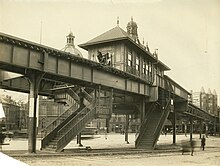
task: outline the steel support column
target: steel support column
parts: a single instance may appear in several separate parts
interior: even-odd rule
[[[34,72],[32,72],[28,74],[27,75],[29,79],[30,86],[29,103],[29,115],[28,132],[28,152],[31,153],[36,153],[36,144],[37,126],[37,99],[38,95],[39,87],[40,82],[44,74],[36,72],[32,71]]]
[[[193,127],[193,119],[194,118],[190,117],[190,141],[192,141]]]
[[[129,121],[129,115],[126,115],[125,128],[125,140],[127,143],[128,145],[129,143],[128,139],[128,135]]]
[[[110,120],[109,118],[106,118],[106,132],[109,133]]]
[[[199,134],[200,134],[199,138],[201,139],[202,138],[203,126],[202,120],[199,120],[200,130]]]
[[[173,112],[173,144],[176,144],[176,114],[177,113]]]
[[[205,134],[208,139],[209,126],[207,121],[205,124]]]
[[[83,146],[81,142],[81,131],[77,136],[77,145],[78,143],[80,147]]]
[[[143,99],[141,103],[140,111],[140,115],[141,123],[144,121],[146,113],[146,105],[144,99]]]

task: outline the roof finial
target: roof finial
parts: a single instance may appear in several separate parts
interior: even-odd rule
[[[68,23],[69,29],[69,33],[72,33],[71,25],[69,24]]]
[[[133,15],[131,18],[131,21],[133,21]]]
[[[119,17],[117,17],[117,26],[119,26]]]
[[[148,47],[148,42],[146,42],[146,47],[148,52],[150,52],[149,45]]]

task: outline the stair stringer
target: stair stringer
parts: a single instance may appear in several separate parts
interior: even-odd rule
[[[62,133],[62,130],[66,130],[66,132],[63,134],[62,135],[57,142],[57,144],[56,151],[58,152],[62,151],[65,146],[76,136],[85,128],[86,124],[90,122],[94,119],[95,119],[96,115],[96,108],[94,104],[92,107],[93,108],[84,108],[88,110],[86,114],[83,117],[67,130],[67,124],[60,129],[57,134]],[[90,106],[93,104],[89,105]]]
[[[76,115],[77,112],[79,112],[79,109],[82,109],[80,108],[76,109],[77,107],[73,105],[72,107],[67,110],[63,113],[47,126],[47,130],[48,132],[46,136],[41,140],[41,149],[46,147],[51,140],[53,139],[56,134],[62,127],[63,126]],[[76,111],[71,111],[70,109],[74,109]],[[61,117],[62,117],[64,118],[61,118],[65,120],[60,120]],[[69,113],[72,112],[71,114]]]
[[[161,132],[163,128],[165,122],[168,117],[171,110],[170,107],[170,100],[167,104],[166,108],[165,109],[164,111],[163,109],[162,115],[159,121],[157,128],[154,133],[155,137],[154,136],[155,140],[154,138],[153,149],[154,149],[159,138]]]
[[[141,125],[142,130],[140,135],[139,136],[136,140],[135,144],[136,148],[141,149],[154,149],[157,141],[160,135],[160,133],[162,129],[166,119],[168,117],[170,110],[168,104],[164,110],[162,110],[158,107],[151,111],[147,118],[147,121]],[[137,139],[139,139],[139,141],[137,141]]]
[[[151,103],[150,107],[149,105],[149,110],[148,110],[146,115],[145,116],[144,120],[140,126],[138,131],[135,136],[136,137],[135,142],[135,147],[138,148],[142,138],[144,137],[144,133],[146,132],[147,128],[148,125],[150,121],[150,117],[152,113],[153,113],[157,106],[157,103],[155,102],[153,103]]]

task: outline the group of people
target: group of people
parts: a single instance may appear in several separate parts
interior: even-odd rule
[[[191,151],[191,156],[193,156],[194,151],[196,143],[196,141],[195,140],[191,140],[189,143],[189,144],[186,142],[182,144],[182,154],[184,154],[184,152],[188,152]],[[206,143],[206,139],[204,135],[203,136],[201,139],[201,149],[204,151]]]

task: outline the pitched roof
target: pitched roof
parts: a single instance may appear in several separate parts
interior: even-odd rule
[[[215,92],[215,88],[213,91],[213,95],[217,95],[216,90]]]
[[[118,26],[115,27],[104,33],[83,44],[79,45],[81,47],[85,49],[87,48],[87,46],[100,43],[112,41],[125,39],[127,38],[131,38],[123,29]]]
[[[143,46],[143,45],[136,43],[134,40],[128,33],[118,26],[116,26],[108,31],[94,38],[83,44],[80,44],[79,47],[84,48],[82,49],[88,50],[89,46],[93,46],[93,45],[105,43],[115,41],[123,40],[127,40],[129,41],[137,47],[148,55],[148,59],[149,57],[153,62],[157,62],[159,66],[163,68],[165,70],[170,70],[170,68],[156,58],[148,51]]]

